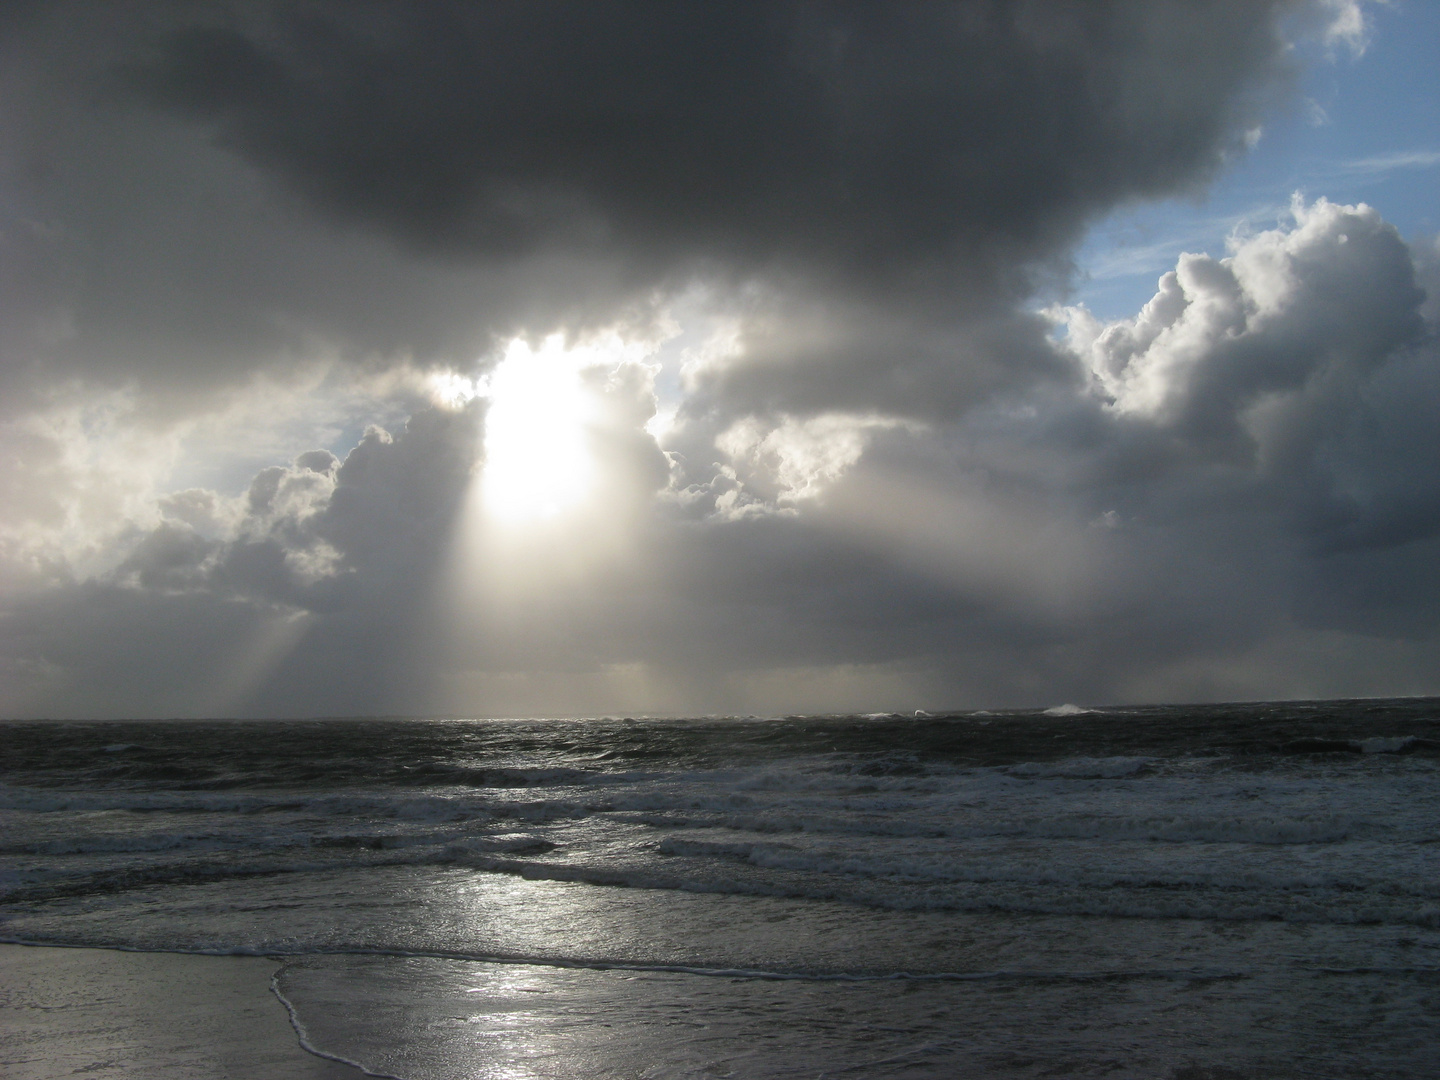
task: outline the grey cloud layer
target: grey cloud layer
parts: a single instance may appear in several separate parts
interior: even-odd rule
[[[854,708],[1440,689],[1440,468],[1434,257],[1407,246],[1373,209],[1299,204],[1292,225],[1242,241],[1229,258],[1185,255],[1136,318],[1105,326],[1073,310],[1063,342],[1029,305],[1039,284],[1063,282],[1068,249],[1097,216],[1127,200],[1196,190],[1221,167],[1288,78],[1279,19],[1306,4],[1018,3],[958,4],[574,4],[36,5],[6,28],[3,371],[7,499],[34,536],[89,534],[45,478],[76,475],[62,436],[33,426],[56,386],[132,387],[138,427],[157,430],[262,372],[335,361],[377,373],[404,362],[468,368],[503,335],[626,325],[652,331],[673,298],[698,282],[737,329],[734,349],[690,365],[666,457],[644,428],[658,404],[643,365],[588,372],[599,509],[574,525],[575,564],[559,546],[533,554],[543,584],[527,602],[455,605],[454,548],[480,456],[484,407],[415,408],[409,422],[320,450],[305,442],[237,493],[187,486],[95,533],[112,558],[83,573],[25,533],[0,533],[0,571],[21,566],[0,605],[0,714],[334,713]]]

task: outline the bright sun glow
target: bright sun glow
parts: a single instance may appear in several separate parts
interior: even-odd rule
[[[522,340],[512,341],[488,381],[489,406],[485,424],[484,502],[487,514],[513,524],[550,518],[578,504],[593,485],[595,464],[589,449],[586,428],[592,403],[580,380],[580,369],[595,360],[585,352],[567,351],[562,337],[555,335],[545,339],[538,351]]]

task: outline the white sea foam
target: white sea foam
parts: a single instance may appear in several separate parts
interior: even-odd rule
[[[1364,754],[1380,754],[1401,753],[1416,745],[1419,740],[1414,736],[1404,736],[1402,737],[1374,737],[1355,741],[1354,743]]]

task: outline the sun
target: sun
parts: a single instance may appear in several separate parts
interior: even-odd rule
[[[483,478],[483,502],[487,515],[506,524],[519,524],[549,520],[579,505],[594,485],[596,465],[589,446],[588,431],[593,403],[582,382],[581,370],[590,358],[580,352],[568,351],[560,334],[545,338],[538,350],[522,339],[513,340],[488,380],[489,405],[485,421]]]

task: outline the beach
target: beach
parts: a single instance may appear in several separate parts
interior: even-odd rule
[[[361,1070],[310,1054],[302,1048],[280,1001],[270,991],[270,978],[280,963],[262,957],[221,957],[92,949],[0,945],[0,1074],[11,1080],[46,1080],[74,1076],[110,1080],[146,1077],[252,1080],[351,1080],[365,1075]]]
[[[893,1080],[1104,1075],[1116,1080],[1343,1078],[1407,1080],[1434,1075],[1440,942],[1433,846],[1440,829],[1440,719],[1434,699],[1300,703],[778,718],[0,724],[0,947],[5,1077],[342,1077],[368,1073],[411,1080],[813,1079],[840,1075]]]

